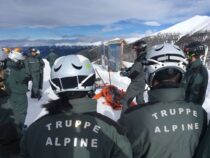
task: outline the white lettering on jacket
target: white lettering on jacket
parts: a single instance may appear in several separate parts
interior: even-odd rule
[[[67,147],[71,145],[73,147],[77,147],[86,148],[84,147],[98,148],[98,139],[90,137],[89,138],[71,137],[60,136],[56,136],[52,135],[54,136],[48,136],[46,139],[45,146],[63,147]],[[57,130],[66,130],[67,128],[71,128],[79,132],[82,132],[82,130],[89,130],[89,132],[93,132],[93,135],[99,133],[101,128],[100,126],[87,121],[78,120],[78,119],[76,120],[59,120],[52,123],[52,122],[49,123],[45,125],[47,131],[51,132],[55,132]]]
[[[159,112],[153,113],[152,116],[153,117],[157,120],[157,119],[169,116],[180,115],[191,115],[195,117],[197,117],[197,112],[196,110],[192,110],[188,108],[176,108],[178,109],[174,108],[173,108],[166,110],[162,110]]]
[[[71,127],[74,128],[80,128],[87,129],[91,128],[93,132],[98,133],[99,133],[99,131],[101,127],[97,125],[93,125],[89,122],[85,121],[85,122],[80,121],[82,120],[75,120],[73,123],[72,120],[66,120],[64,121],[56,121],[54,124],[50,123],[46,124],[45,126],[46,126],[48,131],[55,130],[61,128],[67,128]]]
[[[160,118],[161,120],[161,122],[165,122],[164,124],[160,125],[157,123],[157,124],[154,128],[154,133],[158,134],[159,133],[167,133],[181,131],[188,131],[199,130],[199,123],[195,122],[184,122],[185,120],[178,122],[180,123],[172,124],[167,124],[167,119],[174,119],[179,118],[182,116],[189,117],[193,117],[197,118],[198,116],[198,112],[195,110],[188,108],[180,107],[182,108],[177,108],[163,109],[158,112],[156,112],[151,115],[154,120],[158,121]],[[162,121],[163,119],[166,121]],[[176,122],[175,120],[174,122]]]
[[[45,147],[46,146],[53,146],[58,147],[62,146],[63,147],[67,147],[71,145],[71,146],[76,147],[87,148],[85,147],[97,148],[98,146],[98,139],[81,138],[80,139],[76,137],[72,138],[67,137],[63,138],[55,137],[56,138],[48,137],[46,141]]]

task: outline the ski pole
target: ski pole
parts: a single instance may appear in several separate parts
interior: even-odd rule
[[[104,81],[100,75],[96,68],[95,69],[95,70],[99,77],[102,81],[104,86],[105,86],[105,82]]]
[[[206,61],[208,52],[208,47],[209,46],[205,45],[205,51],[204,55],[203,64],[206,65]]]
[[[109,75],[109,80],[111,86],[111,81],[110,70],[108,71]]]

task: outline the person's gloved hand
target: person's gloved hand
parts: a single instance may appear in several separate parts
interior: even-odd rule
[[[127,77],[129,74],[129,72],[125,71],[121,71],[120,74],[120,76]]]

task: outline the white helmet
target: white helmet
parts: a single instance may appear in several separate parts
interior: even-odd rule
[[[37,49],[36,54],[40,55],[40,50]]]
[[[24,57],[22,50],[19,50],[15,49],[13,50],[9,53],[8,58],[15,62],[20,61],[25,59],[25,55]]]
[[[183,79],[183,76],[186,70],[187,60],[184,53],[178,46],[167,43],[163,43],[165,44],[157,45],[156,45],[150,48],[147,52],[144,63],[145,67],[144,66],[145,79],[146,83],[151,87],[152,87],[153,80],[158,71],[159,73],[160,71],[161,70],[167,70],[165,69],[171,70],[175,70],[181,73]]]
[[[0,61],[4,61],[7,57],[6,53],[1,49],[0,50]]]
[[[76,91],[87,91],[87,92],[95,89],[95,72],[88,58],[85,57],[81,55],[67,55],[69,56],[64,56],[57,59],[54,63],[52,67],[51,74],[51,79],[50,81],[52,89],[56,92],[54,93],[58,94],[63,92]]]
[[[30,52],[34,52],[38,55],[40,55],[40,50],[39,50],[35,48],[30,48]]]

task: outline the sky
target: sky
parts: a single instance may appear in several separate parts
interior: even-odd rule
[[[145,35],[153,33],[166,28],[174,24],[192,17],[196,15],[210,15],[210,0],[131,0],[0,0],[1,3],[0,8],[0,40],[17,39],[27,39],[31,40],[44,39],[64,39],[96,41],[109,39],[117,37],[125,38],[132,37],[141,37]]]

